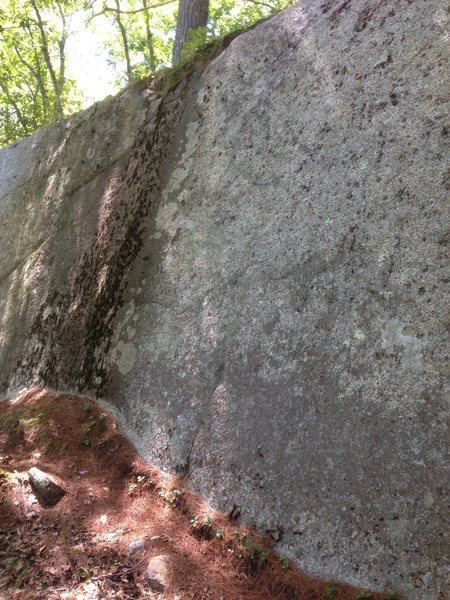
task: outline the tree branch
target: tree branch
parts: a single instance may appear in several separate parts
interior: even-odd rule
[[[22,55],[17,46],[14,46],[13,48],[20,62],[26,67],[27,67],[31,74],[31,75],[37,79],[37,73],[35,69],[33,67]]]
[[[273,11],[275,10],[275,7],[265,2],[258,0],[246,0],[256,5],[264,6],[264,7],[268,8]]]
[[[121,10],[123,9],[118,10],[115,8],[105,5],[102,11],[99,12],[92,15],[88,20],[89,21],[98,16],[104,15],[107,12],[113,12],[117,13],[118,12],[122,14],[135,14],[140,12],[147,11],[163,6],[170,4],[177,0],[166,0],[162,2],[154,5],[132,10]]]
[[[42,50],[45,62],[51,78],[55,95],[55,115],[58,119],[63,117],[63,109],[62,109],[60,93],[57,77],[51,61],[46,34],[40,12],[36,4],[35,0],[29,0],[33,8],[37,18],[37,22],[42,41]]]
[[[125,57],[126,62],[127,78],[127,83],[131,83],[133,77],[130,57],[129,50],[128,39],[126,34],[126,30],[121,20],[120,15],[121,12],[120,7],[120,0],[115,0],[116,4],[115,17],[122,37],[122,41]]]
[[[24,130],[25,134],[28,134],[29,132],[28,126],[19,107],[12,96],[10,94],[8,89],[2,80],[0,80],[0,87],[7,98],[9,103],[13,108],[19,122]]]
[[[148,8],[147,0],[142,0],[143,8],[145,12],[144,16],[146,29],[146,37],[147,47],[149,54],[149,64],[151,73],[156,71],[156,66],[154,48],[153,39],[153,35],[150,28],[150,24]]]
[[[58,40],[59,54],[59,73],[58,80],[59,92],[62,98],[63,94],[65,81],[65,47],[68,35],[69,35],[67,27],[66,18],[62,9],[62,7],[59,3],[58,6],[61,20],[63,27],[62,33],[60,39]]]

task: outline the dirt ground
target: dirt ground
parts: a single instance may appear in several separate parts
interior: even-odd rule
[[[217,513],[184,486],[183,480],[168,476],[139,458],[131,444],[120,434],[112,417],[91,400],[71,395],[55,395],[45,390],[34,388],[15,399],[0,403],[0,600],[20,599],[81,600],[144,598],[178,600],[396,600],[401,596],[360,590],[340,582],[318,581],[298,571],[286,558],[276,553],[273,538],[259,536],[249,528],[239,525],[239,508],[229,514]],[[53,476],[68,493],[54,508],[42,508],[30,486],[27,470],[35,466]],[[165,555],[168,566],[164,592],[154,591],[146,577],[148,561],[156,555]]]

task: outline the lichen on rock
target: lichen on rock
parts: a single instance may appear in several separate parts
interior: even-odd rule
[[[263,528],[269,523],[282,527],[285,552],[307,571],[381,589],[396,586],[415,599],[421,577],[420,599],[433,600],[448,591],[442,549],[446,510],[448,390],[448,207],[447,126],[448,81],[445,10],[439,0],[426,2],[320,2],[305,0],[232,40],[219,55],[186,74],[163,97],[144,82],[87,111],[0,152],[0,247],[12,249],[0,257],[0,389],[6,391],[39,383],[59,389],[82,390],[111,401],[122,424],[143,456],[170,471],[182,470],[190,483],[218,508],[242,505],[244,518]]]

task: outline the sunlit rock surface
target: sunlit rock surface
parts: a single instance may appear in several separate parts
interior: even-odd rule
[[[219,57],[162,101],[142,84],[0,152],[0,357],[2,394],[36,383],[64,390],[83,391],[112,401],[141,454],[165,469],[188,472],[190,483],[218,508],[241,506],[244,520],[284,531],[279,548],[308,572],[369,586],[402,590],[412,599],[443,600],[448,594],[448,455],[446,439],[449,383],[449,276],[450,243],[448,147],[448,12],[441,0],[419,1],[306,0],[234,40]]]

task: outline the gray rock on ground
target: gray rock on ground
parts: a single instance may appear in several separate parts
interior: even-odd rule
[[[166,555],[159,555],[150,559],[147,565],[145,576],[147,582],[152,589],[157,592],[164,592],[169,584],[168,573],[168,569],[170,562],[170,556]]]
[[[40,504],[45,508],[49,508],[55,506],[64,496],[67,492],[49,475],[43,471],[33,466],[28,472],[30,484]]]
[[[128,553],[131,555],[135,554],[139,552],[144,549],[148,538],[145,535],[144,537],[140,537],[133,540],[129,543],[128,548]]]

